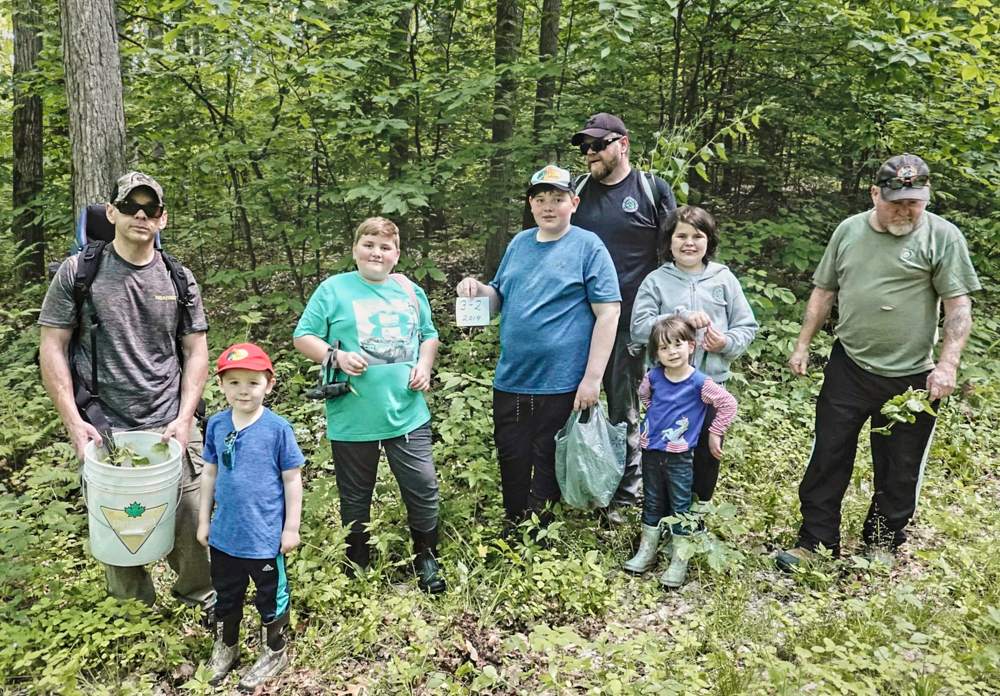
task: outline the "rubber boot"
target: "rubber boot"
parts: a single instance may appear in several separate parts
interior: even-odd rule
[[[671,560],[668,567],[661,576],[659,580],[660,584],[669,589],[678,589],[685,583],[688,567],[689,559],[681,558],[677,543],[672,546]]]
[[[279,674],[287,667],[289,660],[287,645],[284,633],[289,620],[289,615],[287,610],[282,616],[268,624],[263,625],[261,631],[261,653],[257,660],[243,676],[237,686],[238,690],[244,693],[254,693],[258,687]]]
[[[436,526],[432,531],[421,531],[411,528],[411,536],[413,541],[415,557],[412,565],[418,581],[418,586],[421,590],[430,594],[438,594],[444,592],[446,588],[446,583],[441,573],[441,568],[436,558],[438,538],[438,530]]]
[[[242,619],[243,612],[241,608],[215,624],[215,639],[211,656],[206,666],[210,672],[208,683],[212,686],[217,686],[225,680],[230,671],[236,667],[239,661],[240,654],[239,637],[239,624]],[[224,639],[226,637],[233,641],[233,645],[227,645]]]
[[[366,570],[370,564],[371,556],[371,550],[369,544],[370,534],[366,531],[349,533],[346,539],[347,543],[345,573],[350,577],[355,577],[358,570]]]
[[[661,534],[660,527],[643,524],[642,527],[639,547],[635,555],[624,563],[624,569],[630,573],[641,574],[653,568],[656,564],[658,547]]]

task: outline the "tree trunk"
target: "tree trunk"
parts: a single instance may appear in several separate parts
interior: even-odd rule
[[[537,80],[533,126],[533,134],[536,143],[541,143],[545,149],[542,157],[547,161],[555,161],[557,154],[554,147],[547,143],[553,117],[552,109],[556,86],[556,75],[550,74],[558,49],[559,27],[562,0],[543,0],[539,45],[539,62],[546,73]]]
[[[518,0],[497,0],[495,39],[495,68],[497,79],[494,94],[491,141],[494,147],[491,163],[491,185],[494,195],[493,199],[499,203],[491,235],[487,241],[485,262],[487,275],[492,276],[498,266],[510,237],[513,218],[509,199],[511,172],[509,142],[513,135],[517,80],[510,69],[517,58],[521,42],[523,23],[523,10]]]
[[[71,149],[73,205],[76,212],[88,204],[106,201],[116,180],[125,170],[126,139],[119,51],[114,0],[60,0],[66,91],[67,95]]]
[[[22,281],[43,280],[45,276],[44,255],[44,228],[40,217],[41,207],[38,199],[43,187],[42,101],[40,95],[31,93],[26,79],[33,73],[42,43],[40,10],[35,0],[15,0],[13,8],[14,58],[13,67],[14,100],[13,115],[13,201],[14,213],[13,230],[21,248],[29,250],[21,271]]]
[[[685,6],[685,0],[680,0],[676,9],[676,13],[674,17],[673,38],[673,56],[671,74],[671,87],[669,113],[669,123],[672,130],[678,124],[677,101],[677,91],[681,58],[682,38],[682,19]]]
[[[411,40],[411,24],[414,12],[413,7],[404,7],[398,14],[390,32],[388,84],[396,99],[395,103],[390,106],[390,114],[393,119],[409,123],[414,116],[413,100],[410,96],[403,97],[398,94],[400,87],[409,79],[408,70]],[[388,178],[390,182],[401,180],[410,158],[410,143],[414,138],[409,126],[406,130],[398,131],[394,129],[389,131],[388,156]],[[407,248],[412,234],[411,215],[405,215],[399,222],[401,248]]]

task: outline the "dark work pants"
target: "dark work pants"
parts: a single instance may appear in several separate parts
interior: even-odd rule
[[[560,493],[555,474],[555,435],[565,424],[572,410],[576,392],[546,395],[515,394],[494,389],[493,398],[494,438],[497,449],[506,519],[517,524],[529,509],[529,493],[535,504],[559,501]]]
[[[712,406],[708,406],[705,418],[693,456],[693,491],[699,501],[709,501],[713,496],[719,475],[720,461],[711,454],[708,441],[710,433],[709,429],[716,414],[716,409]]]
[[[269,624],[288,612],[290,595],[284,556],[280,554],[271,559],[247,559],[232,556],[210,546],[212,584],[217,591],[216,615],[220,620],[242,610],[249,581],[253,580],[256,591],[254,603],[261,616],[263,624]]]
[[[626,454],[623,477],[612,500],[614,505],[634,505],[638,503],[642,493],[642,469],[641,462],[642,452],[639,446],[639,409],[638,388],[645,373],[644,358],[645,351],[641,349],[635,357],[628,352],[628,345],[631,341],[628,328],[618,330],[610,357],[603,378],[603,383],[608,409],[608,418],[612,424],[627,423]]]
[[[407,513],[409,527],[421,532],[430,532],[438,526],[439,488],[432,457],[432,434],[429,422],[404,435],[380,441],[330,441],[335,467],[335,474],[340,495],[342,524],[352,532],[362,532],[370,519],[370,511],[377,475],[380,452],[384,449],[390,469],[398,484]]]
[[[870,417],[873,427],[884,427],[888,421],[879,411],[887,400],[905,391],[907,387],[926,388],[927,372],[898,378],[883,377],[864,370],[848,357],[840,343],[836,341],[824,373],[824,382],[816,405],[815,440],[812,455],[799,489],[803,522],[799,532],[798,546],[814,550],[820,543],[839,554],[841,504],[851,478],[860,430]],[[936,419],[925,413],[919,413],[914,424],[896,423],[888,436],[875,433],[871,435],[874,476],[874,493],[864,525],[863,540],[867,543],[894,548],[905,542],[904,528],[914,514],[918,489]]]

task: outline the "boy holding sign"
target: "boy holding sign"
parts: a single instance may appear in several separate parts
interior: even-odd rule
[[[545,524],[551,517],[545,507],[561,498],[554,467],[555,433],[563,426],[571,411],[587,408],[598,403],[602,376],[612,347],[620,309],[620,294],[614,266],[606,247],[596,235],[569,223],[579,201],[572,188],[569,172],[551,164],[532,175],[526,194],[537,226],[520,232],[510,243],[494,278],[488,285],[466,276],[455,289],[459,298],[488,298],[491,312],[500,311],[500,355],[494,379],[494,436],[499,458],[506,522],[513,527],[535,511]]]

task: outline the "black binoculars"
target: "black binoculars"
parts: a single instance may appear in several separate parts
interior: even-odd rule
[[[335,398],[344,395],[350,391],[350,387],[348,382],[333,382],[319,385],[305,391],[303,395],[308,399],[319,400],[325,400]]]
[[[334,359],[335,354],[339,346],[339,341],[335,341],[328,349],[327,353],[321,365],[319,383],[316,387],[306,390],[303,394],[305,398],[316,400],[326,400],[339,397],[351,391],[351,387],[348,381],[334,381],[337,371]]]

